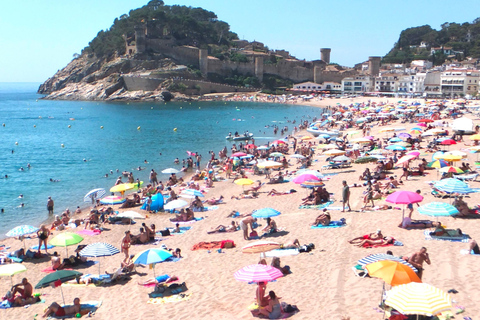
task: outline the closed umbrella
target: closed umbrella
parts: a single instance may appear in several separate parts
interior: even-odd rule
[[[0,266],[0,276],[9,276],[11,279],[11,284],[13,288],[13,277],[14,275],[19,273],[24,272],[27,270],[25,266],[19,263],[14,263],[10,264],[5,264]]]
[[[449,310],[452,308],[452,304],[450,295],[443,291],[431,285],[423,283],[412,282],[407,284],[396,286],[387,292],[387,298],[384,303],[405,315],[417,315],[417,320],[419,315],[433,316]]]
[[[153,265],[153,270],[154,276],[155,278],[155,264],[163,262],[169,258],[173,256],[171,252],[163,249],[147,249],[135,255],[133,259],[133,263],[135,264],[148,265]]]
[[[40,280],[35,287],[35,289],[38,289],[47,287],[53,284],[57,287],[60,286],[61,290],[62,298],[65,306],[65,301],[62,288],[61,287],[61,283],[71,280],[72,280],[84,274],[81,273],[76,271],[70,270],[58,270],[54,272],[49,274]]]
[[[99,257],[112,256],[116,254],[120,253],[120,251],[112,245],[107,243],[99,242],[97,243],[93,243],[88,245],[83,249],[79,252],[80,255],[86,257]],[[99,263],[99,275],[100,273],[100,261]]]
[[[67,248],[66,249],[67,256],[68,258],[68,251],[67,247],[73,245],[77,244],[83,241],[85,239],[76,233],[66,232],[64,233],[59,234],[50,240],[49,243],[54,246],[63,247]]]
[[[251,265],[244,267],[236,272],[234,274],[235,279],[239,281],[259,283],[260,282],[267,282],[275,280],[281,277],[283,277],[283,273],[278,269],[274,267],[266,265],[260,264],[254,264],[256,265]]]
[[[106,192],[104,188],[98,188],[90,191],[84,196],[84,202],[91,202],[93,203],[96,199],[100,199],[102,197],[106,194]]]

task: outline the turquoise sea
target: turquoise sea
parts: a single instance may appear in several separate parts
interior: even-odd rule
[[[248,102],[148,103],[55,101],[41,100],[41,96],[36,93],[39,83],[0,83],[0,123],[4,124],[0,129],[0,208],[5,209],[0,215],[0,238],[13,227],[22,224],[29,224],[37,226],[48,218],[46,203],[49,195],[55,200],[55,214],[59,214],[66,208],[74,209],[77,205],[84,206],[83,197],[89,190],[101,187],[109,189],[119,175],[116,171],[132,170],[135,178],[148,182],[148,173],[152,168],[159,172],[168,167],[181,168],[181,164],[176,166],[172,161],[177,157],[181,160],[187,158],[187,150],[200,153],[203,157],[202,166],[206,164],[209,149],[217,152],[225,146],[232,147],[224,138],[229,132],[249,130],[255,134],[257,145],[280,138],[280,134],[274,135],[272,126],[276,124],[281,128],[287,124],[290,133],[294,126],[286,120],[298,120],[323,114],[321,109],[310,107]],[[166,179],[168,175],[159,174],[160,179]],[[134,170],[140,166],[145,167],[142,171]],[[59,181],[50,183],[50,179]],[[29,162],[32,168],[27,168]]]

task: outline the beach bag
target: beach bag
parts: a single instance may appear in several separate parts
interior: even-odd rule
[[[170,236],[171,234],[170,235],[170,230],[168,229],[164,229],[166,230],[161,230],[160,232],[162,236]]]
[[[223,240],[221,244],[221,248],[231,248],[235,247],[235,245],[233,241],[231,240]]]
[[[258,237],[258,233],[256,231],[252,231],[249,236],[250,238],[254,238]]]

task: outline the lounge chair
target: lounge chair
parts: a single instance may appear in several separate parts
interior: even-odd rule
[[[353,265],[352,269],[355,275],[358,277],[364,278],[364,277],[368,276],[368,271],[361,265],[358,264],[354,266]]]
[[[457,175],[454,177],[460,180],[467,181],[476,181],[478,175],[480,175],[477,173],[473,173],[475,174],[471,174]]]

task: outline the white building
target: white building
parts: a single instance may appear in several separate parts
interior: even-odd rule
[[[396,92],[400,94],[413,95],[421,95],[424,91],[424,84],[426,73],[416,73],[418,74],[410,75],[400,76],[396,84]]]
[[[340,92],[342,90],[342,86],[340,83],[332,82],[328,82],[326,81],[325,83],[319,84],[312,82],[307,82],[296,84],[293,86],[293,90],[300,91],[336,91]]]
[[[397,90],[399,75],[395,74],[380,74],[380,76],[376,77],[375,80],[375,92],[384,93],[395,93]]]
[[[443,96],[452,97],[456,97],[468,95],[475,95],[478,93],[480,84],[480,71],[476,70],[466,69],[450,69],[442,72],[441,77],[441,91]]]
[[[373,89],[374,79],[370,77],[366,76],[358,76],[356,77],[348,77],[343,79],[342,82],[342,89],[341,89],[343,93],[351,93],[355,94],[368,92],[373,91]]]

